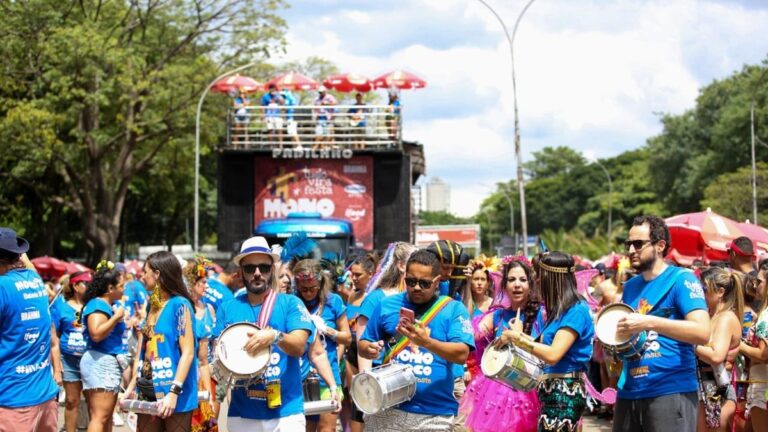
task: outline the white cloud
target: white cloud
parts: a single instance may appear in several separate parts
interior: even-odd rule
[[[608,157],[639,146],[662,129],[654,112],[679,113],[694,106],[698,88],[741,68],[744,63],[756,63],[764,59],[768,36],[762,29],[768,20],[768,4],[753,4],[751,10],[732,1],[660,0],[548,0],[534,3],[522,21],[515,39],[518,99],[524,158],[547,145],[567,145],[594,157]],[[400,68],[422,75],[428,82],[427,89],[403,93],[405,137],[426,144],[428,174],[440,176],[452,186],[452,211],[464,215],[473,214],[490,189],[478,185],[514,178],[516,165],[512,153],[513,99],[509,47],[496,19],[478,1],[418,0],[403,2],[393,1],[385,8],[377,3],[349,2],[335,13],[323,8],[319,21],[312,13],[289,21],[288,59],[299,59],[318,54],[336,63],[340,69],[373,75]],[[510,30],[524,2],[489,1],[506,22]],[[313,6],[313,2],[297,2],[296,8]]]

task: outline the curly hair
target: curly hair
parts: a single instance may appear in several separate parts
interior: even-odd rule
[[[98,270],[94,276],[92,281],[88,284],[87,288],[82,300],[84,306],[81,310],[79,321],[82,323],[83,310],[90,300],[101,297],[107,294],[110,286],[117,287],[121,280],[121,274],[114,268],[109,268],[103,267]]]

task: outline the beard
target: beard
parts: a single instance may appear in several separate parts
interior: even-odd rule
[[[267,290],[268,286],[268,282],[260,278],[260,281],[255,283],[254,284],[255,280],[248,280],[243,278],[244,285],[247,291],[252,294],[257,295],[263,294]]]
[[[632,266],[637,272],[641,273],[651,269],[653,266],[657,258],[657,253],[655,248],[654,248],[651,256],[644,258],[640,257],[638,264]]]

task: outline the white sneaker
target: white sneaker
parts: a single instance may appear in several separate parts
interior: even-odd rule
[[[125,424],[123,418],[117,413],[113,413],[113,425],[118,426],[122,426]]]

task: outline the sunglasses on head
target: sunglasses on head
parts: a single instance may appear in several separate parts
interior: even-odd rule
[[[631,247],[634,248],[635,251],[639,251],[645,247],[645,245],[651,243],[651,240],[644,240],[640,239],[642,240],[628,240],[624,242],[625,250],[629,251]]]
[[[431,279],[420,279],[412,277],[407,277],[403,280],[408,287],[414,287],[418,284],[420,288],[424,290],[428,289],[432,286],[433,280]]]
[[[242,269],[245,274],[254,274],[257,268],[261,274],[271,273],[272,269],[272,264],[246,264],[242,265]]]

